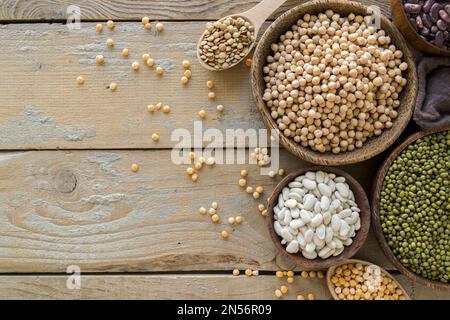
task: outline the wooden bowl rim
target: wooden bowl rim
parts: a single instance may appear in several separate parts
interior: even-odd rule
[[[418,88],[418,80],[413,56],[411,51],[406,44],[402,35],[395,25],[385,16],[381,14],[381,22],[383,29],[393,38],[399,38],[398,43],[395,43],[396,47],[402,50],[404,61],[408,63],[407,84],[401,94],[401,99],[400,106],[397,110],[400,115],[395,119],[393,128],[384,130],[380,136],[370,138],[363,146],[352,151],[339,154],[334,154],[330,152],[322,153],[313,150],[308,147],[304,147],[294,141],[290,138],[286,138],[283,134],[279,134],[279,138],[281,143],[289,152],[302,159],[317,165],[340,165],[351,164],[361,162],[371,158],[379,154],[395,143],[406,127],[412,116]],[[277,130],[278,128],[275,122],[272,118],[265,103],[262,99],[262,93],[259,84],[263,79],[262,69],[265,64],[265,57],[264,53],[270,44],[269,38],[275,35],[280,36],[285,30],[277,31],[278,26],[286,19],[290,20],[301,16],[318,8],[323,8],[316,11],[326,11],[328,5],[352,7],[354,12],[361,13],[367,13],[368,7],[358,2],[338,0],[314,0],[299,5],[289,10],[276,19],[263,34],[255,50],[253,63],[251,69],[251,81],[253,98],[258,109],[267,128]],[[386,31],[386,26],[393,31]]]
[[[374,180],[371,203],[372,213],[372,223],[374,232],[383,252],[391,263],[403,274],[413,281],[416,281],[430,288],[450,291],[450,283],[446,284],[435,280],[430,280],[415,273],[403,266],[401,263],[393,253],[386,240],[382,231],[379,213],[379,199],[384,179],[389,168],[400,153],[412,143],[421,138],[432,134],[450,130],[450,126],[446,126],[446,127],[424,130],[413,134],[406,138],[401,144],[397,146],[383,162],[378,170]]]
[[[317,269],[330,267],[335,264],[343,262],[356,254],[365,242],[367,238],[371,223],[369,202],[366,194],[359,182],[346,172],[340,169],[334,167],[318,166],[310,166],[295,170],[289,174],[282,180],[278,183],[267,200],[268,205],[267,210],[268,214],[267,225],[272,240],[278,251],[298,265],[307,268],[315,268]],[[278,201],[278,197],[282,189],[297,177],[309,171],[313,172],[322,171],[345,177],[347,182],[355,197],[355,201],[361,211],[360,213],[361,227],[356,233],[353,242],[350,246],[345,247],[344,251],[339,255],[335,257],[333,256],[326,259],[317,258],[312,260],[304,258],[300,253],[292,254],[287,252],[285,246],[281,244],[281,239],[276,233],[273,226],[274,218],[273,208]]]
[[[346,264],[353,264],[360,263],[365,266],[374,265],[378,267],[385,275],[386,276],[393,280],[403,292],[406,297],[406,300],[411,300],[411,298],[408,293],[404,288],[390,273],[380,266],[367,261],[356,259],[348,259],[348,260],[343,262],[343,263],[330,267],[327,271],[326,278],[327,282],[327,286],[334,300],[342,300],[338,298],[338,296],[334,290],[335,286],[334,285],[331,281],[331,278],[334,274],[336,268]]]
[[[392,19],[399,29],[398,24],[401,23],[408,29],[410,34],[415,34],[414,41],[418,42],[425,48],[429,48],[429,51],[425,49],[418,48],[419,50],[427,52],[446,56],[450,56],[450,50],[446,50],[436,46],[420,37],[419,33],[413,28],[406,15],[406,12],[404,11],[403,0],[390,0],[391,7],[396,4],[401,6],[402,10],[392,10]],[[397,21],[398,18],[402,21]]]

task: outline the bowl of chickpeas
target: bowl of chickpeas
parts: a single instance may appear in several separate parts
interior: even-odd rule
[[[266,30],[255,51],[251,74],[252,89],[255,102],[267,127],[279,131],[280,143],[291,153],[307,161],[321,165],[343,165],[364,161],[382,152],[396,141],[407,125],[412,115],[418,86],[415,66],[412,54],[401,34],[392,22],[383,15],[371,16],[371,9],[360,3],[338,0],[317,0],[300,5],[284,13]]]

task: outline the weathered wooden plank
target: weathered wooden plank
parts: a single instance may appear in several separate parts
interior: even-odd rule
[[[282,285],[287,285],[290,289],[288,293],[283,299],[295,299],[297,294],[304,294],[313,293],[317,299],[332,299],[327,288],[325,279],[301,279],[299,276],[293,284],[286,284],[286,278],[281,280],[272,275],[263,275],[255,277],[224,275],[116,275],[108,276],[82,275],[80,291],[67,289],[67,276],[0,276],[0,299],[137,299],[172,299],[189,300],[196,299],[207,300],[230,299],[250,300],[275,299],[274,291]]]
[[[153,20],[157,19],[161,20],[214,20],[224,16],[238,13],[246,10],[257,4],[260,0],[183,0],[147,1],[142,0],[138,1],[134,0],[95,0],[91,1],[85,1],[76,4],[81,10],[81,18],[84,20],[103,20],[111,18],[118,20],[140,20],[143,15],[148,15]],[[0,21],[45,20],[60,20],[64,21],[68,18],[67,8],[74,4],[73,1],[67,0],[3,0],[0,9]],[[361,2],[370,5],[378,5],[384,14],[389,14],[389,2],[384,0],[362,0]],[[290,0],[275,13],[271,18],[274,19],[283,12],[299,4],[306,2],[305,0]]]
[[[296,275],[294,284],[286,284],[286,279],[279,279],[272,275],[262,275],[258,277],[248,277],[244,276],[234,277],[230,275],[162,275],[81,275],[81,288],[77,290],[67,288],[67,282],[68,276],[61,275],[43,276],[30,275],[26,276],[0,276],[0,299],[30,299],[34,300],[45,299],[170,299],[191,300],[195,299],[212,300],[226,299],[252,300],[275,299],[274,291],[282,285],[288,285],[289,293],[282,299],[295,299],[299,293],[305,296],[309,293],[313,293],[317,299],[333,299],[328,291],[325,279],[311,278],[303,279]],[[400,282],[411,297],[418,300],[434,299],[445,300],[450,300],[448,292],[432,290],[421,285],[415,284],[402,275],[395,275],[396,279]]]
[[[83,272],[113,271],[230,270],[236,267],[269,270],[294,267],[287,262],[279,259],[269,236],[264,218],[257,212],[257,204],[265,200],[256,201],[238,186],[239,172],[245,165],[219,165],[202,169],[198,183],[194,184],[185,173],[186,166],[171,164],[169,150],[150,150],[146,151],[36,151],[12,153],[4,152],[0,154],[0,272],[65,272],[68,265],[79,265]],[[358,256],[388,268],[392,266],[386,260],[372,235]],[[265,187],[264,199],[268,196],[276,181],[260,175],[257,167],[251,165],[248,183],[253,186],[261,185]],[[219,212],[224,222],[217,225],[211,224],[210,219],[197,213],[200,206],[209,206],[212,201],[218,201],[220,208]],[[226,224],[226,218],[241,214],[245,221],[242,225],[235,227],[228,240],[222,240],[218,233],[224,229],[231,230]],[[281,165],[289,171],[305,164],[282,151]],[[136,175],[130,172],[131,163],[140,163],[141,169]],[[349,172],[355,173],[361,170],[353,166]]]

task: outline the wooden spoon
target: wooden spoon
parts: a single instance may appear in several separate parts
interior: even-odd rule
[[[245,12],[224,17],[217,21],[221,21],[229,17],[236,18],[240,17],[251,23],[254,27],[254,33],[256,38],[260,29],[262,25],[274,11],[278,9],[281,5],[288,0],[264,0],[252,8]],[[240,63],[245,57],[233,64],[229,65],[229,67],[224,69],[216,69],[212,67],[207,64],[200,58],[199,49],[205,33],[205,31],[200,38],[197,47],[197,56],[200,63],[203,67],[211,71],[219,71],[228,69],[233,67]],[[256,42],[256,39],[250,47],[248,51],[249,52],[252,50]]]

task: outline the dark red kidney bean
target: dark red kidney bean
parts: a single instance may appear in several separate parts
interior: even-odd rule
[[[430,30],[432,34],[434,34],[439,30],[437,26],[435,25],[433,25]]]
[[[449,14],[450,16],[450,4],[446,4],[444,8],[448,15]]]
[[[429,14],[431,19],[435,24],[439,19],[439,12],[442,8],[442,7],[439,3],[435,3],[431,8]]]
[[[419,13],[421,10],[423,5],[419,4],[406,3],[404,6],[405,12],[408,13]]]
[[[435,45],[439,47],[443,47],[442,46],[444,43],[444,36],[442,31],[438,31],[435,36]]]
[[[430,16],[425,13],[421,12],[423,13],[420,13],[420,16],[424,26],[428,27],[426,28],[431,28],[433,25],[433,21],[432,23]]]
[[[426,0],[422,8],[423,11],[427,13],[429,12],[432,6],[435,2],[435,0]]]
[[[440,15],[441,19],[448,23],[450,23],[450,14],[449,14],[444,10],[440,10],[439,13],[439,17]]]
[[[440,30],[445,31],[447,28],[447,24],[444,20],[440,19],[439,19],[436,24],[437,26]]]
[[[443,34],[444,34],[444,38],[445,40],[449,40],[450,38],[450,33],[448,31],[444,31]]]
[[[431,35],[430,34],[430,29],[426,28],[428,27],[423,27],[421,30],[421,34],[425,36]]]
[[[420,29],[424,28],[423,27],[423,23],[421,18],[419,17],[421,16],[417,16],[415,20],[416,20],[417,27]]]
[[[417,31],[418,29],[418,27],[415,19],[411,18],[410,17],[409,21],[413,28]]]

